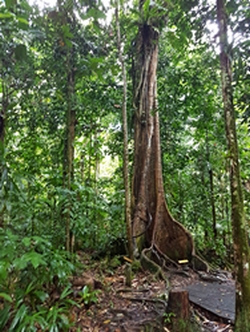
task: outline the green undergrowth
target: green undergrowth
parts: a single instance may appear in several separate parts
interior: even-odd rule
[[[0,254],[0,330],[4,332],[45,331],[53,332],[62,331],[68,331],[75,322],[71,321],[69,313],[71,308],[80,303],[89,304],[98,300],[95,294],[87,288],[82,289],[80,298],[75,301],[73,295],[72,285],[69,281],[69,277],[76,274],[79,263],[76,258],[72,259],[65,250],[55,249],[48,239],[37,236],[21,237],[11,232],[0,229],[0,239],[2,246]]]

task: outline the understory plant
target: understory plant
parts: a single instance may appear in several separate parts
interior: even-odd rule
[[[68,317],[69,309],[77,303],[70,298],[72,291],[68,280],[68,276],[74,273],[75,267],[71,262],[68,253],[53,248],[50,241],[44,238],[37,236],[21,238],[9,230],[0,229],[0,237],[2,248],[0,254],[0,305],[1,309],[0,322],[0,331],[35,331],[39,330],[48,331],[67,331],[72,324]]]

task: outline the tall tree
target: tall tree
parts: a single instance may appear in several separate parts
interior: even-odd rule
[[[232,222],[234,249],[235,279],[236,277],[236,331],[250,331],[250,277],[249,260],[250,256],[249,247],[247,241],[246,223],[244,211],[244,203],[241,183],[238,146],[236,130],[234,105],[233,98],[231,68],[231,55],[228,41],[227,26],[227,17],[224,0],[217,0],[217,16],[219,29],[220,45],[220,56],[221,74],[222,92],[224,107],[224,111],[226,134],[228,150],[228,157],[230,161],[230,191],[231,189]]]
[[[57,3],[58,10],[49,12],[49,16],[55,25],[58,31],[60,55],[60,58],[65,68],[64,76],[66,80],[63,89],[64,97],[66,105],[65,120],[65,135],[64,144],[63,167],[63,184],[68,196],[64,206],[63,213],[65,224],[65,244],[66,250],[71,251],[73,250],[74,237],[72,231],[72,222],[71,218],[72,202],[71,191],[74,178],[74,155],[75,133],[76,113],[75,106],[75,49],[73,41],[74,31],[76,25],[73,7],[74,3],[71,1],[64,2],[63,0],[58,0]]]
[[[141,20],[139,26],[135,44],[135,52],[133,68],[133,74],[134,106],[135,110],[134,119],[135,130],[134,137],[135,144],[134,159],[133,186],[133,236],[135,239],[137,250],[142,253],[142,259],[146,256],[152,260],[156,251],[166,259],[176,263],[181,259],[187,259],[190,261],[195,257],[193,241],[191,235],[181,224],[174,220],[169,211],[166,203],[162,175],[161,152],[159,121],[159,116],[157,106],[157,75],[159,31],[165,23],[166,12],[157,9],[151,6],[149,1],[140,2],[140,10]]]
[[[130,258],[133,259],[133,246],[132,239],[131,216],[131,199],[130,190],[129,167],[129,163],[128,142],[128,138],[127,115],[127,88],[126,69],[125,62],[123,57],[121,37],[120,26],[119,13],[120,7],[119,0],[117,0],[116,7],[116,16],[117,38],[118,50],[119,56],[119,60],[121,64],[122,69],[123,85],[123,98],[122,107],[123,129],[123,145],[124,149],[123,156],[123,168],[124,176],[125,198],[125,213],[126,225],[128,244],[128,253]]]

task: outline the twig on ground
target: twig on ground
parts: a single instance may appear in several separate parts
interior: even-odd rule
[[[120,288],[122,289],[118,289],[117,288],[116,293],[127,292],[147,292],[151,290],[147,288],[140,289],[124,288]]]
[[[163,300],[157,298],[151,299],[153,298],[144,298],[146,297],[140,298],[132,297],[128,296],[127,298],[127,296],[123,296],[119,295],[120,298],[132,301],[145,302],[156,303],[157,305],[157,303],[161,304],[165,307],[167,306],[167,302]]]

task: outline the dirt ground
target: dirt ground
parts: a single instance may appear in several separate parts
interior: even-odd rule
[[[190,269],[184,273],[166,273],[170,286],[166,285],[166,281],[156,279],[153,275],[146,271],[137,270],[132,272],[131,288],[126,286],[126,274],[127,264],[123,260],[120,265],[118,260],[111,262],[103,261],[92,263],[86,257],[82,256],[82,260],[84,271],[74,278],[78,282],[73,282],[74,292],[77,301],[79,290],[83,288],[85,282],[90,288],[95,289],[93,293],[97,295],[96,303],[86,303],[82,302],[79,307],[73,307],[70,316],[71,321],[75,323],[75,327],[71,329],[71,332],[131,332],[156,331],[174,332],[171,328],[171,314],[166,313],[169,289],[182,288],[193,283],[199,279],[199,275]],[[234,327],[203,309],[190,303],[190,320],[194,331],[209,332],[207,331],[220,332],[232,332]]]

